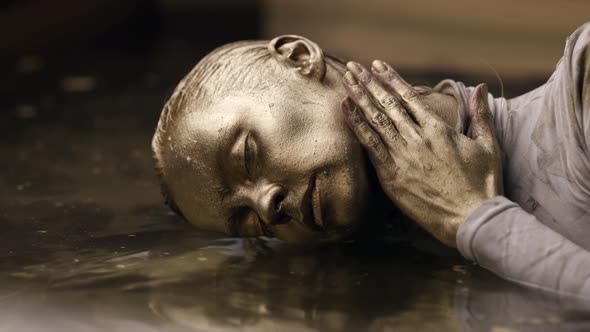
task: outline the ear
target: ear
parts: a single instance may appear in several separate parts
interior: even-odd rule
[[[303,37],[295,35],[282,35],[271,40],[268,46],[270,52],[274,58],[290,67],[294,69],[303,76],[321,81],[324,77],[325,73],[325,64],[323,52],[317,44]]]

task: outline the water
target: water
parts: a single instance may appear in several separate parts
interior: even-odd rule
[[[585,331],[590,329],[589,303],[530,290],[502,280],[426,238],[409,243],[375,239],[318,247],[293,247],[271,239],[231,239],[195,230],[180,222],[163,206],[152,169],[149,141],[166,90],[185,68],[170,71],[171,61],[138,62],[140,57],[92,55],[105,63],[82,72],[96,82],[94,90],[83,92],[61,91],[59,74],[38,82],[39,77],[20,78],[21,91],[4,99],[5,112],[0,112],[0,283],[0,331],[449,331]],[[178,63],[191,63],[195,54],[182,49],[177,51],[190,59]],[[23,104],[36,111],[23,115]],[[40,85],[33,92],[27,90],[28,84]],[[153,73],[170,73],[169,79]]]

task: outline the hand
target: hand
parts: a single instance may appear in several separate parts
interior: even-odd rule
[[[495,138],[492,115],[487,103],[487,85],[481,84],[474,89],[471,96],[469,110],[472,131],[471,138],[457,132],[431,111],[421,95],[387,64],[377,60],[373,62],[372,74],[357,63],[349,63],[343,83],[353,103],[347,98],[342,104],[343,111],[353,132],[364,147],[377,173],[381,186],[390,199],[408,216],[446,245],[456,247],[456,235],[459,227],[471,211],[488,199],[502,194],[502,174],[500,149]]]

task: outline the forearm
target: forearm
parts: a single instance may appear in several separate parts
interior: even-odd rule
[[[458,249],[467,258],[474,261],[502,277],[528,286],[575,295],[590,296],[590,253],[540,222],[533,216],[524,211],[521,207],[502,196],[498,196],[487,201],[470,213],[466,221],[460,227],[457,236]]]

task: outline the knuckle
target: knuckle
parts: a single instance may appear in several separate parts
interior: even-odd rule
[[[373,115],[371,120],[373,124],[378,125],[376,126],[384,127],[390,124],[389,118],[384,114],[378,111],[376,111]]]
[[[384,72],[379,74],[380,77],[385,81],[393,81],[397,78],[397,74],[388,68],[389,69]]]
[[[356,128],[360,133],[361,134],[364,136],[370,135],[371,133],[370,129],[367,123],[363,121],[364,122],[359,123]]]
[[[413,101],[418,99],[419,98],[419,94],[413,89],[408,89],[402,94],[402,98],[408,101]]]
[[[389,125],[384,128],[385,133],[391,138],[396,138],[398,135],[398,133],[396,129],[393,125]]]
[[[357,76],[358,80],[363,84],[367,84],[371,82],[372,78],[372,76],[367,70],[363,69]]]
[[[376,149],[381,143],[379,139],[374,135],[372,135],[367,138],[367,142],[366,145],[370,148],[372,149]]]
[[[356,84],[358,85],[351,85],[347,86],[347,87],[354,96],[362,97],[366,95],[365,89],[360,85]]]
[[[386,128],[386,133],[387,137],[393,141],[397,141],[398,139],[398,133],[392,126]]]
[[[386,96],[385,96],[380,99],[380,103],[383,107],[388,108],[394,108],[398,107],[399,103],[395,97],[388,95]]]

